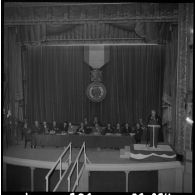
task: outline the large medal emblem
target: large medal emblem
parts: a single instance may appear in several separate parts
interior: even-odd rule
[[[106,89],[104,85],[102,83],[98,82],[94,82],[90,84],[89,84],[87,88],[86,93],[89,99],[94,102],[99,102],[103,100],[105,98],[106,94]]]

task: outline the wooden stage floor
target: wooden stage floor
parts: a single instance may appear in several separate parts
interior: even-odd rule
[[[41,148],[43,147],[37,147],[36,149],[28,147],[24,149],[24,144],[25,143],[21,142],[17,145],[13,145],[6,148],[4,146],[3,155],[4,157],[21,158],[19,159],[35,160],[40,161],[55,162],[63,151],[65,149],[62,147],[57,147],[59,148],[53,147],[47,147]],[[136,163],[141,163],[141,161],[130,159],[128,159],[120,158],[120,151],[119,149],[113,150],[115,149],[101,149],[101,150],[90,148],[86,148],[86,152],[88,159],[92,162],[90,163],[101,164],[123,164]],[[74,161],[79,151],[79,148],[72,148],[72,160]]]

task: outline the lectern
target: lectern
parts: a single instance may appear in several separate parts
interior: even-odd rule
[[[154,149],[154,145],[155,133],[155,128],[160,128],[160,125],[150,125],[152,124],[148,125],[148,127],[151,127],[153,132],[152,139],[152,145]],[[157,135],[158,135],[158,134],[157,133]],[[150,137],[151,139],[151,136]],[[157,138],[158,140],[158,137]],[[150,141],[151,143],[151,140]]]

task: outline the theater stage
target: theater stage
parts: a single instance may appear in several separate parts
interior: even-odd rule
[[[182,177],[182,173],[183,167],[180,162],[175,160],[166,162],[165,160],[159,159],[155,161],[147,160],[143,162],[139,160],[128,158],[120,158],[120,149],[108,149],[86,148],[86,155],[90,162],[86,166],[83,175],[80,180],[81,185],[78,186],[77,191],[98,191],[101,181],[100,176],[106,178],[106,176],[100,175],[105,172],[107,176],[114,177],[112,174],[119,173],[124,173],[120,176],[124,179],[124,189],[121,189],[123,185],[116,187],[118,183],[115,184],[116,189],[110,186],[114,191],[130,191],[132,190],[136,191],[136,189],[132,188],[132,184],[127,184],[132,176],[130,173],[134,172],[141,173],[149,173],[150,171],[150,175],[145,178],[150,177],[157,178],[157,187],[158,191],[181,192]],[[48,170],[44,172],[45,176],[48,171],[53,165],[53,164],[58,158],[62,152],[64,148],[60,147],[56,148],[57,147],[38,147],[35,149],[31,149],[30,147],[24,148],[23,141],[19,145],[9,146],[6,150],[4,147],[3,156],[4,167],[6,167],[5,164],[18,166],[29,167],[35,169],[41,169]],[[79,151],[79,148],[72,148],[72,161],[74,161]],[[42,180],[43,184],[41,187],[31,186],[31,191],[35,190],[39,190],[44,191],[45,183]],[[109,191],[109,183],[106,187],[102,186],[103,191]],[[64,162],[61,168],[65,169],[69,166]],[[4,168],[4,178],[9,177],[6,173],[6,168]],[[4,182],[4,189],[6,189],[6,182]],[[33,182],[31,185],[35,185]],[[104,179],[102,178],[102,182]],[[113,184],[116,182],[112,182]]]
[[[48,162],[48,168],[50,163],[51,165],[53,161],[54,162],[55,162],[63,151],[65,147],[45,147],[29,148],[31,147],[24,148],[24,146],[23,142],[21,142],[17,145],[13,145],[8,147],[9,148],[4,148],[3,153],[3,157],[8,159],[11,158],[29,160],[39,161],[43,161],[47,164]],[[88,159],[94,164],[124,164],[139,163],[143,162],[135,159],[120,158],[120,150],[118,149],[110,149],[90,148],[86,148],[86,151]],[[73,162],[74,160],[80,149],[81,148],[72,148],[72,158]],[[160,159],[160,158],[155,161],[159,162],[163,162],[167,159]],[[146,161],[144,162],[151,162],[150,160]]]

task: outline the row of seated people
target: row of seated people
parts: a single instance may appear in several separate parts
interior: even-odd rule
[[[33,122],[35,123],[29,127],[28,126],[27,122],[25,122],[24,127],[24,129],[30,129],[31,133],[48,134],[85,134],[106,135],[113,134],[130,135],[135,135],[136,142],[140,142],[143,131],[144,127],[145,128],[141,120],[136,125],[132,127],[130,127],[128,123],[125,123],[122,127],[119,122],[118,124],[117,122],[116,126],[112,126],[109,122],[107,125],[103,125],[97,121],[96,117],[92,123],[88,123],[87,119],[85,118],[83,122],[80,123],[80,125],[74,125],[70,122],[66,122],[59,124],[57,124],[55,120],[53,123],[48,123],[45,121],[41,124],[40,125],[38,121]]]
[[[109,134],[119,134],[128,135],[131,133],[136,133],[142,130],[139,123],[136,124],[136,127],[130,127],[128,123],[125,123],[122,127],[119,122],[118,124],[117,122],[116,126],[111,126],[111,124],[109,123],[105,126],[103,126],[97,123],[93,125],[86,125],[82,122],[81,121],[80,125],[73,124],[70,122],[65,122],[62,124],[58,124],[58,126],[54,120],[52,124],[49,124],[46,122],[45,121],[40,125],[38,121],[35,121],[34,125],[28,126],[29,125],[25,123],[24,125],[24,129],[29,129],[33,132],[39,133],[50,134],[62,133],[77,134],[85,134],[98,133],[102,135]]]
[[[134,126],[130,127],[128,123],[126,123],[121,126],[119,122],[114,126],[113,126],[109,123],[105,125],[101,124],[98,120],[96,116],[93,121],[94,122],[88,123],[86,117],[83,122],[80,123],[80,125],[73,125],[71,122],[57,123],[54,120],[52,123],[48,123],[45,121],[41,123],[37,121],[34,122],[34,124],[30,124],[25,120],[22,128],[21,129],[21,124],[17,122],[17,120],[16,119],[13,123],[10,119],[8,125],[8,129],[10,129],[10,132],[16,132],[13,134],[17,134],[18,131],[22,131],[21,132],[22,137],[25,137],[25,135],[30,135],[30,136],[37,133],[40,134],[82,134],[86,134],[105,135],[114,134],[131,135],[129,134],[135,135],[136,144],[137,143],[141,142],[141,137],[143,132],[143,128],[144,126],[141,120]]]

